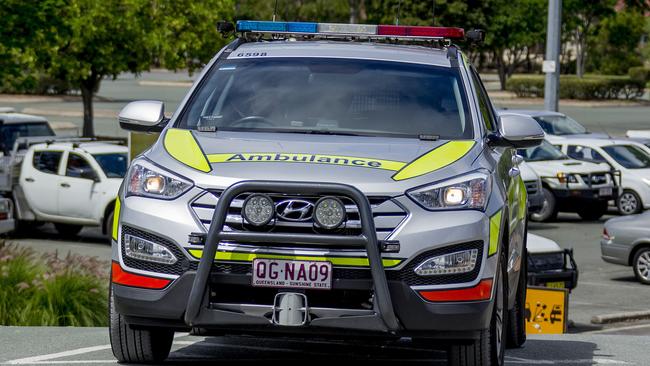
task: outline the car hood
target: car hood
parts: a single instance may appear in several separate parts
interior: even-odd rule
[[[210,188],[224,188],[242,180],[263,180],[343,183],[355,186],[368,194],[403,194],[404,189],[469,172],[482,149],[482,144],[472,140],[452,141],[421,141],[416,139],[327,135],[222,131],[209,133],[174,129],[168,129],[145,156],[166,168],[193,180],[199,186]]]
[[[561,252],[562,248],[553,240],[529,233],[527,236],[527,243],[526,247],[528,251],[528,253],[533,254],[552,253]]]
[[[526,163],[541,177],[555,177],[560,172],[567,173],[584,174],[588,173],[609,171],[611,169],[607,164],[601,163],[595,163],[580,161],[572,159],[564,159],[562,160],[530,161]]]
[[[532,167],[530,167],[527,163],[523,162],[519,165],[519,167],[522,179],[527,182],[530,181],[536,181],[540,178],[539,177]]]

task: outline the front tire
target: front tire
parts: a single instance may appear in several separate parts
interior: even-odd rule
[[[495,296],[492,317],[489,329],[482,331],[479,339],[466,344],[460,344],[452,345],[448,352],[448,365],[453,366],[500,366],[504,365],[504,360],[506,337],[506,329],[508,329],[507,302],[506,266],[505,251],[501,254],[501,259],[495,282],[497,287],[495,292]]]
[[[111,210],[107,216],[104,223],[104,233],[110,238],[108,239],[112,238],[113,225],[114,217],[114,210]]]
[[[171,349],[174,333],[172,330],[164,329],[132,329],[125,320],[123,316],[116,312],[114,305],[114,298],[111,287],[109,291],[109,335],[112,351],[119,363],[157,363],[161,362],[167,358]]]
[[[543,186],[542,190],[545,199],[541,209],[538,211],[530,214],[530,219],[537,222],[546,222],[556,220],[558,212],[557,207],[557,202],[553,192],[549,189]]]
[[[650,247],[645,247],[638,250],[635,255],[633,261],[633,267],[634,273],[638,281],[646,285],[650,285]]]
[[[626,190],[616,199],[617,209],[621,215],[630,215],[640,213],[642,209],[642,203],[640,198],[638,194],[631,190]]]
[[[506,345],[509,348],[521,348],[526,341],[526,326],[525,311],[527,288],[527,251],[524,246],[524,252],[521,261],[522,261],[518,286],[516,296],[514,308],[508,311],[508,335]]]

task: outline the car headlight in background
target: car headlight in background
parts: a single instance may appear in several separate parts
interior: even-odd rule
[[[478,257],[478,249],[471,249],[442,255],[430,258],[426,260],[415,268],[414,271],[417,275],[423,276],[427,276],[451,274],[457,274],[470,272],[475,269]]]
[[[141,238],[126,234],[124,238],[125,242],[125,253],[127,256],[135,259],[171,265],[177,262],[177,259],[169,249],[159,244]]]
[[[192,183],[175,176],[168,172],[164,173],[147,168],[139,164],[135,164],[130,168],[126,189],[126,196],[140,196],[153,198],[170,199],[176,198],[184,193],[192,187]]]
[[[578,183],[577,177],[576,176],[572,174],[568,174],[563,172],[559,172],[556,176],[557,176],[559,182],[562,183]]]
[[[477,172],[465,176],[427,186],[414,189],[407,191],[407,195],[413,200],[428,210],[453,209],[473,209],[484,210],[487,203],[490,192],[490,177],[486,174]]]

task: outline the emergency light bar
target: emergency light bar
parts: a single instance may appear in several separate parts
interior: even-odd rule
[[[394,38],[421,38],[444,39],[465,39],[465,30],[461,28],[447,27],[407,26],[385,25],[349,24],[329,23],[291,22],[255,21],[244,20],[237,22],[236,28],[237,32],[250,33],[295,34],[328,36],[329,35],[365,36],[374,38],[379,37]]]

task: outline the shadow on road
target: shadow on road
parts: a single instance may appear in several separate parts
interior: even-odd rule
[[[609,363],[607,359],[611,360],[612,355],[597,354],[598,347],[595,343],[589,342],[561,340],[543,340],[536,339],[532,340],[528,340],[523,348],[514,350],[507,351],[506,356],[506,364],[528,366],[543,364],[556,365],[554,364],[567,365],[590,365],[604,363]]]

